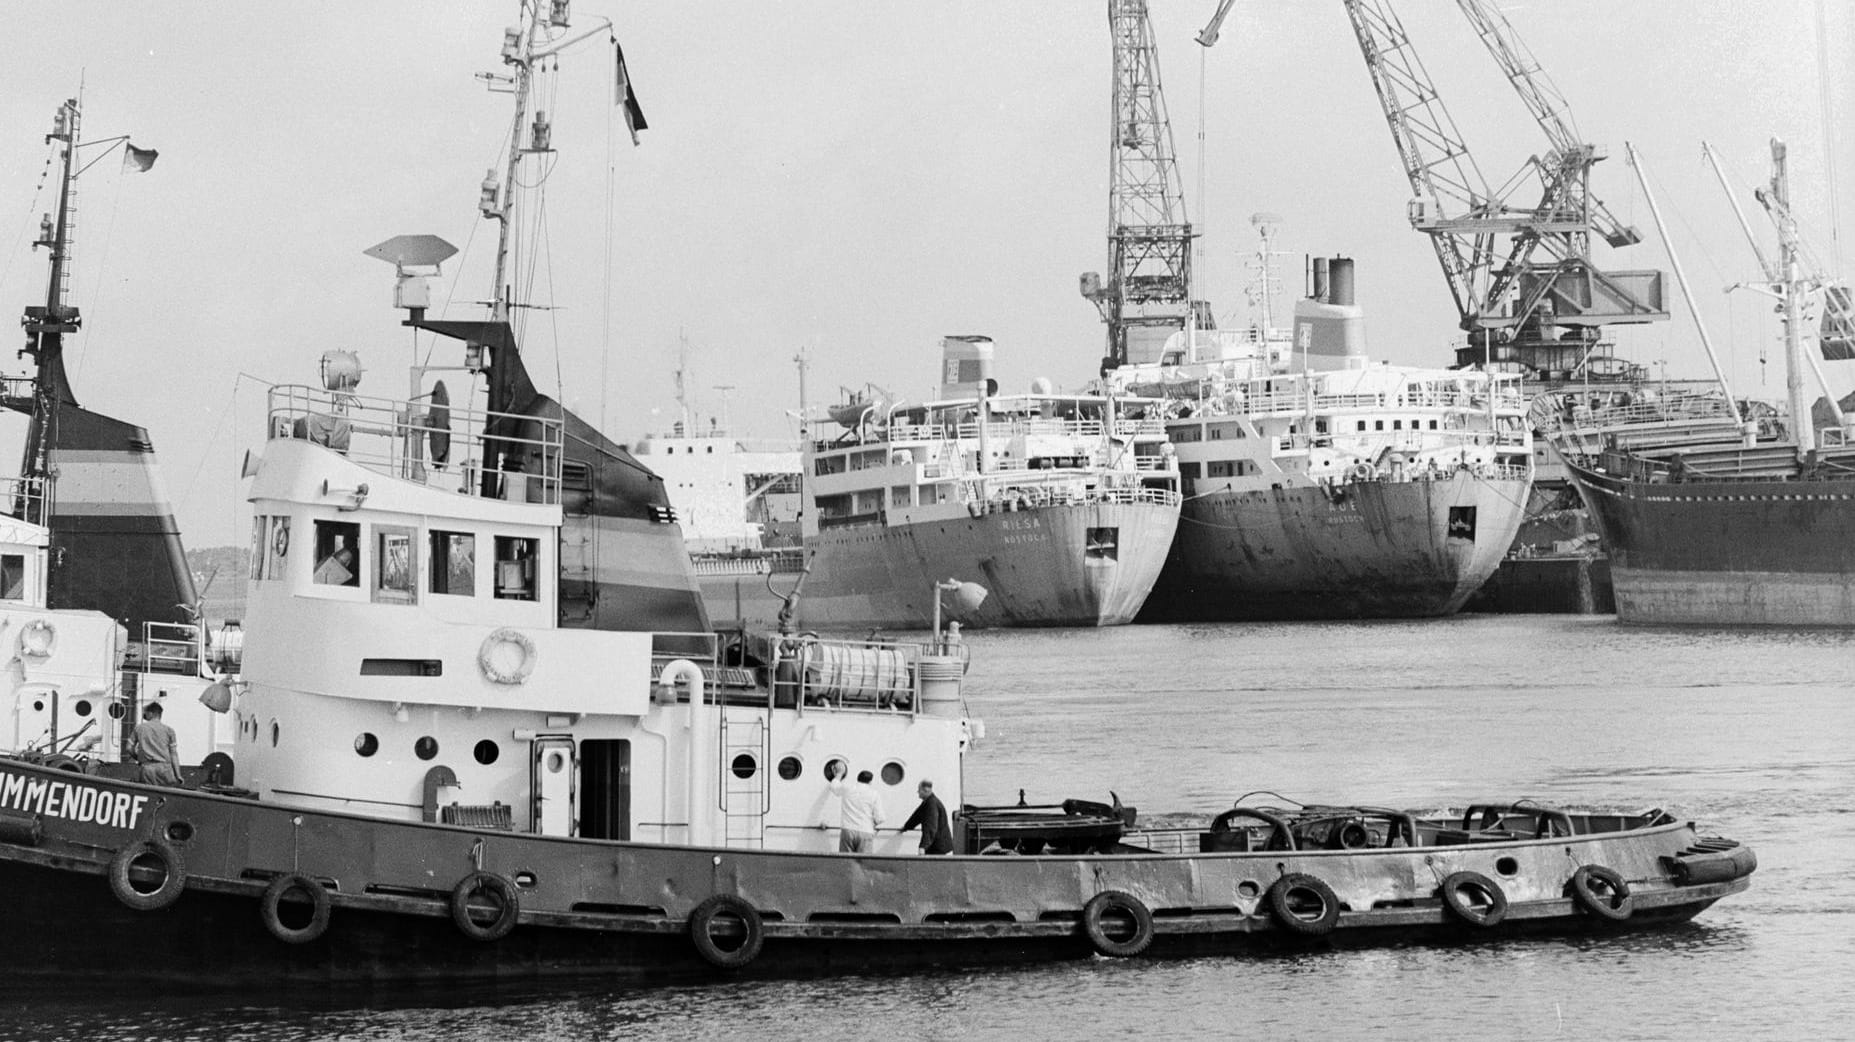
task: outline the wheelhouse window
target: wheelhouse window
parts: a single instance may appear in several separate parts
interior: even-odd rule
[[[415,531],[411,528],[396,526],[378,526],[374,529],[376,567],[373,599],[378,602],[411,604],[417,601],[417,556],[414,552]]]
[[[314,522],[316,564],[313,574],[316,584],[358,587],[361,566],[360,555],[360,527],[358,523],[318,520]]]
[[[0,554],[0,600],[16,601],[25,599],[25,556],[21,554]]]
[[[538,541],[532,538],[496,536],[494,540],[496,562],[494,596],[500,599],[524,600],[531,601],[536,599],[536,569],[538,554]]]
[[[435,594],[470,596],[475,594],[474,538],[472,534],[433,530],[430,534],[431,550],[431,568],[430,591]]]

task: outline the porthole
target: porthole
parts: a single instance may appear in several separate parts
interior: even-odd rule
[[[900,785],[905,776],[905,772],[901,764],[891,760],[881,768],[881,776],[884,783],[890,786]]]
[[[274,748],[278,745],[280,738],[280,726],[277,720],[272,720],[270,727],[270,742]]]
[[[121,702],[111,702],[107,710],[108,714],[113,720],[121,720],[126,716],[127,712],[125,704]]]
[[[751,779],[757,771],[757,761],[753,755],[746,753],[740,753],[733,758],[730,767],[734,776],[740,779]]]
[[[780,779],[788,781],[795,780],[801,776],[803,767],[798,757],[794,756],[788,756],[781,759],[777,768]]]
[[[827,781],[845,779],[848,774],[848,761],[840,757],[834,757],[825,764],[824,772]]]
[[[479,764],[486,765],[494,764],[499,757],[499,746],[493,741],[485,739],[476,743],[473,752],[474,758]]]
[[[423,736],[415,742],[414,750],[417,757],[422,760],[432,760],[438,753],[438,743],[436,739],[430,736]]]
[[[513,876],[513,881],[516,887],[523,890],[532,890],[538,886],[538,875],[531,870],[519,870]]]
[[[545,767],[549,773],[557,774],[562,772],[565,768],[567,763],[567,757],[560,751],[556,750],[550,752],[545,759]]]
[[[180,843],[189,842],[194,836],[194,827],[186,821],[173,821],[168,824],[165,831],[167,837],[171,842]]]
[[[1512,877],[1518,873],[1519,867],[1516,859],[1509,856],[1503,856],[1496,860],[1495,867],[1497,874],[1507,877]]]
[[[35,712],[43,712],[45,708],[45,704],[43,700],[34,700],[33,707]]]
[[[80,717],[87,717],[91,716],[94,708],[92,703],[88,700],[79,700],[75,705],[75,712]]]
[[[379,741],[374,734],[365,732],[356,737],[354,744],[355,752],[362,757],[371,757],[379,750]]]
[[[1236,891],[1239,897],[1245,900],[1255,900],[1262,894],[1262,888],[1258,883],[1252,880],[1245,880],[1236,886]]]

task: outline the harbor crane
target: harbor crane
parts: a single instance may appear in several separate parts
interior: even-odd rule
[[[1107,326],[1107,352],[1102,364],[1103,372],[1125,364],[1158,360],[1167,337],[1191,324],[1204,329],[1213,325],[1207,305],[1194,301],[1190,251],[1194,232],[1187,216],[1169,120],[1160,84],[1156,51],[1146,0],[1110,0],[1108,7],[1113,44],[1113,106],[1110,145],[1109,268],[1106,278],[1094,271],[1080,276],[1081,295],[1095,304]]]
[[[1668,319],[1660,270],[1603,271],[1589,257],[1593,234],[1618,249],[1638,242],[1641,235],[1618,220],[1590,190],[1590,172],[1605,152],[1579,137],[1564,101],[1503,15],[1485,0],[1457,0],[1457,4],[1548,140],[1549,150],[1533,157],[1497,191],[1488,186],[1389,0],[1342,0],[1413,192],[1407,215],[1413,227],[1429,235],[1470,342],[1457,355],[1457,365],[1487,364],[1517,369],[1549,382],[1588,373],[1608,345],[1605,326]],[[1528,206],[1518,196],[1529,182],[1539,185],[1538,203]]]

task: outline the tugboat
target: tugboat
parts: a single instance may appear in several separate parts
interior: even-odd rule
[[[0,759],[0,887],[21,895],[0,917],[10,936],[39,938],[0,955],[11,980],[187,983],[231,988],[430,979],[455,983],[595,972],[608,982],[718,973],[827,973],[871,967],[1159,954],[1431,939],[1481,942],[1535,932],[1603,932],[1681,922],[1750,884],[1751,850],[1661,813],[1570,813],[1524,803],[1475,803],[1443,820],[1370,806],[1234,806],[1202,826],[1147,831],[1121,802],[967,808],[961,764],[984,730],[962,701],[967,649],[938,616],[925,642],[832,642],[801,633],[707,633],[684,566],[662,582],[640,576],[681,555],[674,523],[648,512],[659,487],[578,417],[534,393],[504,314],[517,297],[500,293],[488,322],[431,321],[425,279],[449,253],[442,240],[414,236],[372,251],[395,259],[407,325],[463,337],[474,392],[442,401],[422,382],[405,400],[362,397],[351,357],[325,357],[321,385],[272,389],[263,450],[250,486],[256,549],[242,677],[234,701],[243,794],[145,786]],[[832,779],[861,773],[891,795],[929,779],[958,815],[953,856],[915,856],[913,835],[880,832],[871,851],[838,853]],[[520,129],[532,87],[576,41],[558,4],[530,16],[504,43]],[[586,573],[590,541],[626,545],[630,571]],[[517,171],[519,150],[489,211],[512,222]],[[947,579],[932,594],[970,600],[968,585]],[[595,589],[592,612],[574,598]]]
[[[232,736],[222,717],[198,701],[216,680],[194,585],[146,429],[80,406],[65,369],[64,338],[81,328],[80,308],[68,300],[79,175],[120,148],[126,152],[125,169],[148,169],[157,153],[129,145],[126,138],[83,142],[81,106],[75,98],[61,104],[46,140],[60,174],[54,212],[45,214],[34,247],[48,250],[49,270],[44,303],[26,306],[22,320],[32,374],[0,378],[0,406],[29,418],[18,476],[4,482],[4,513],[0,515],[0,645],[16,665],[0,681],[0,748],[31,754],[68,771],[94,770],[120,763],[141,707],[161,702],[184,755],[200,764]],[[77,149],[94,144],[104,148],[79,167]],[[219,763],[219,781],[230,784],[229,766]]]

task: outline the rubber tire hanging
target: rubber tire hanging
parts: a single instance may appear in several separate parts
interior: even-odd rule
[[[260,901],[260,916],[267,931],[286,944],[304,944],[318,939],[328,928],[332,912],[331,900],[326,889],[315,880],[299,874],[285,874],[272,881],[265,890]],[[282,921],[280,907],[285,896],[293,891],[301,893],[311,904],[311,920],[303,927],[292,927]]]
[[[690,938],[699,955],[710,964],[723,970],[735,970],[746,966],[758,957],[764,944],[764,923],[758,911],[744,899],[730,894],[715,894],[700,903],[692,910],[688,920]],[[716,942],[712,929],[715,919],[731,916],[741,923],[744,934],[741,944],[733,948],[724,948]]]
[[[487,871],[478,871],[464,878],[453,889],[450,903],[453,922],[462,933],[474,940],[486,942],[500,940],[512,931],[519,920],[520,906],[519,895],[514,885],[502,876]],[[487,923],[478,921],[471,913],[470,900],[478,891],[486,891],[493,895],[498,904],[497,916]]]
[[[1340,913],[1340,904],[1336,894],[1328,884],[1316,877],[1301,873],[1287,873],[1272,885],[1266,895],[1266,902],[1275,921],[1290,932],[1309,937],[1325,936],[1336,927]],[[1291,902],[1291,897],[1296,894],[1311,894],[1321,902],[1320,914],[1312,918],[1304,917]]]
[[[138,911],[155,911],[170,906],[178,900],[185,888],[186,879],[184,859],[172,845],[160,838],[150,838],[130,845],[119,851],[110,862],[108,876],[111,891],[125,906]],[[149,857],[156,859],[163,874],[161,885],[152,891],[144,891],[134,886],[132,870],[137,863]]]
[[[1082,926],[1092,947],[1103,956],[1122,958],[1138,956],[1147,950],[1155,937],[1154,922],[1150,910],[1137,898],[1123,891],[1109,890],[1098,893],[1085,904],[1082,913]],[[1124,938],[1117,938],[1109,931],[1113,921],[1123,917],[1132,925],[1132,934]]]
[[[1439,888],[1445,907],[1457,919],[1472,926],[1484,928],[1493,927],[1503,921],[1508,911],[1509,902],[1502,888],[1492,879],[1478,872],[1464,870],[1453,873],[1443,880]],[[1480,891],[1487,899],[1487,907],[1478,907],[1465,896],[1464,891]]]

